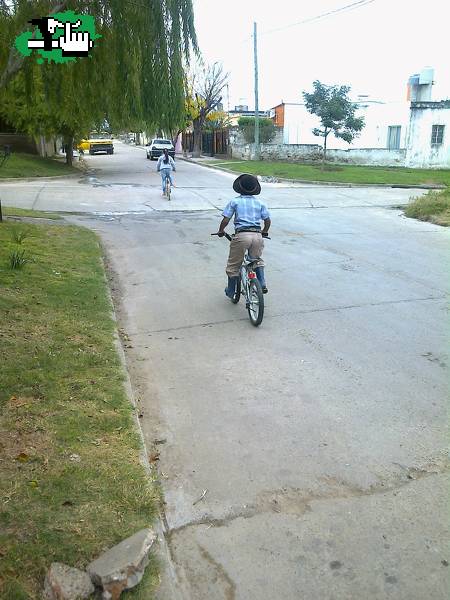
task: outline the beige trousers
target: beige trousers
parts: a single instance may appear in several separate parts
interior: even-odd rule
[[[261,233],[255,232],[241,232],[234,235],[231,240],[228,260],[226,272],[229,277],[234,277],[239,275],[240,267],[243,261],[246,252],[247,250],[250,257],[260,259],[257,264],[257,266],[264,266],[264,262],[261,258],[264,246],[264,242]]]

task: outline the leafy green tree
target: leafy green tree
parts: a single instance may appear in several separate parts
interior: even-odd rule
[[[238,119],[238,128],[242,133],[247,143],[254,143],[255,139],[255,117],[243,116]],[[271,118],[259,118],[260,142],[263,143],[269,143],[275,136],[276,132],[276,128]]]
[[[349,99],[348,94],[351,88],[348,86],[328,86],[317,80],[313,82],[314,91],[311,93],[303,92],[303,96],[307,109],[310,113],[318,116],[321,122],[321,128],[315,128],[312,130],[313,134],[324,138],[324,143],[322,167],[326,159],[327,141],[328,135],[332,132],[336,138],[340,138],[350,144],[363,128],[365,123],[363,117],[356,117],[355,114],[358,106]]]
[[[143,0],[70,0],[57,2],[53,0],[16,0],[12,2],[0,0],[0,33],[2,40],[0,51],[0,116],[15,126],[37,136],[58,133],[64,137],[69,151],[67,158],[70,163],[73,139],[84,135],[97,125],[107,121],[113,130],[174,129],[184,117],[184,73],[192,48],[197,49],[193,18],[192,0],[160,0],[156,2]],[[68,8],[78,14],[88,14],[94,17],[97,31],[101,36],[89,56],[67,64],[37,64],[36,56],[22,57],[13,47],[17,35],[31,28],[28,21],[36,16],[55,15]]]
[[[224,129],[230,126],[230,120],[228,115],[225,111],[221,110],[215,110],[210,113],[207,117],[205,123],[206,127],[211,130],[217,130]]]

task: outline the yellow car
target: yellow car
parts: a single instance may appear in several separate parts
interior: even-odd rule
[[[77,150],[88,151],[90,155],[92,155],[98,152],[105,152],[108,154],[114,154],[114,149],[113,142],[110,134],[106,133],[92,133],[88,139],[82,139],[77,146]]]
[[[78,151],[89,151],[90,145],[89,141],[86,139],[82,139],[76,146]]]

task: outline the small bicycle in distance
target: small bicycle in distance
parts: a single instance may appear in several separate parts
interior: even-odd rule
[[[167,175],[165,177],[164,194],[166,197],[169,202],[171,199],[171,188],[170,177],[171,176]]]
[[[264,297],[261,285],[257,278],[255,271],[259,259],[253,259],[246,254],[240,269],[240,274],[236,286],[236,290],[231,300],[234,304],[238,303],[242,293],[245,297],[246,305],[250,321],[255,326],[259,326],[263,320],[264,312]],[[231,241],[231,236],[225,232],[224,237]],[[264,236],[265,239],[271,239],[267,236]],[[216,232],[210,235],[218,235]]]

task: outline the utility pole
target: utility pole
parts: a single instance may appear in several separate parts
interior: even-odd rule
[[[254,22],[254,62],[255,86],[254,84],[255,90],[255,150],[254,157],[255,155],[255,160],[259,160],[260,156],[259,129],[259,113],[258,90],[258,67],[257,44],[257,24],[258,23]]]

